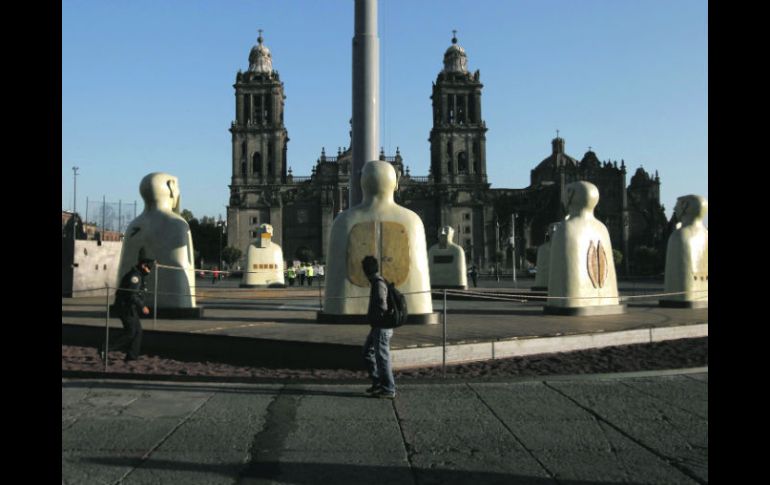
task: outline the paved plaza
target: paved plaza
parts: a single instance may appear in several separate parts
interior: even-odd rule
[[[580,484],[599,483],[684,484],[708,482],[708,368],[685,371],[517,379],[503,382],[413,383],[400,385],[395,401],[365,397],[363,384],[230,384],[87,380],[62,380],[62,482],[68,484],[312,484],[461,484]]]

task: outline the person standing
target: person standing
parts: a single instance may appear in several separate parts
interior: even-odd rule
[[[388,288],[384,279],[379,273],[379,266],[377,260],[372,256],[365,256],[362,261],[363,270],[371,285],[369,305],[367,315],[367,320],[371,328],[364,345],[363,350],[364,358],[369,376],[373,385],[364,391],[373,397],[395,399],[396,389],[392,368],[390,354],[390,343],[393,333],[393,328],[384,328],[388,308],[387,303]]]
[[[153,260],[142,258],[135,267],[131,268],[122,278],[118,289],[116,293],[115,304],[125,332],[110,345],[108,351],[118,350],[126,353],[125,361],[137,360],[140,354],[142,333],[142,329],[139,314],[149,315],[149,310],[144,301],[146,291],[145,276],[151,272]],[[106,359],[106,353],[103,347],[98,351],[102,360]]]
[[[472,265],[469,272],[473,283],[474,287],[477,287],[477,284],[478,272],[475,265]]]
[[[301,264],[298,271],[299,275],[299,285],[300,287],[304,286],[305,283],[306,273],[304,264]]]
[[[312,286],[313,281],[314,277],[314,269],[312,265],[308,264],[306,268],[306,274],[308,281],[308,286]]]
[[[289,267],[287,271],[287,277],[289,281],[289,286],[294,286],[294,284],[296,276],[296,271],[294,267],[295,266],[289,266]]]

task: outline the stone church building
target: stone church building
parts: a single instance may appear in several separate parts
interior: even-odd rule
[[[468,261],[486,270],[497,262],[509,268],[514,257],[511,242],[511,226],[515,228],[515,258],[518,268],[524,267],[526,250],[542,244],[549,225],[564,218],[562,205],[566,185],[577,180],[588,180],[599,188],[601,198],[594,214],[608,227],[614,249],[622,251],[626,266],[630,249],[643,245],[659,248],[665,241],[667,222],[660,200],[660,179],[639,167],[627,186],[627,169],[624,162],[601,161],[590,148],[579,161],[566,153],[565,140],[557,135],[551,142],[551,153],[531,170],[530,186],[519,189],[492,188],[487,176],[486,125],[482,115],[482,85],[479,71],[469,72],[467,54],[454,37],[444,56],[444,66],[432,86],[433,125],[430,134],[430,170],[427,176],[412,176],[398,149],[393,157],[380,152],[380,159],[392,163],[400,179],[395,201],[417,213],[424,222],[428,247],[438,242],[438,229],[447,224],[455,228],[456,242],[464,247]],[[324,262],[328,253],[328,238],[333,220],[338,213],[347,209],[352,149],[339,147],[336,156],[327,156],[323,148],[310,176],[294,176],[287,163],[288,130],[284,124],[284,88],[260,33],[257,45],[250,51],[248,71],[237,73],[235,86],[236,116],[230,127],[232,138],[232,174],[229,204],[227,208],[228,244],[245,252],[261,223],[270,223],[274,229],[273,241],[281,246],[286,260],[299,259],[300,252]]]

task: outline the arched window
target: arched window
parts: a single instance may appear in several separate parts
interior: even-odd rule
[[[448,173],[453,173],[453,163],[454,159],[453,150],[453,145],[451,140],[447,144],[447,169]]]
[[[242,177],[246,177],[247,175],[247,164],[245,161],[241,163],[241,175]]]

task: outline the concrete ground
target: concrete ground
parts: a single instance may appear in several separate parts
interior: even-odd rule
[[[674,484],[708,483],[708,368],[686,371],[537,378],[494,382],[400,384],[395,401],[364,397],[362,385],[282,384],[264,385],[88,380],[62,380],[62,482],[67,484],[116,483],[133,484],[388,484],[590,484],[599,483]]]

